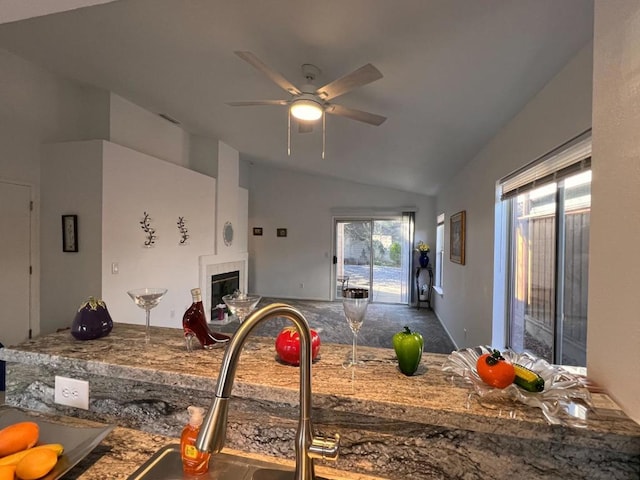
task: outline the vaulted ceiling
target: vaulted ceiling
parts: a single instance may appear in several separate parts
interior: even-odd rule
[[[0,25],[0,47],[42,66],[62,76],[108,89],[150,110],[177,119],[188,132],[218,138],[238,150],[244,160],[431,195],[469,160],[593,37],[593,0],[236,0],[121,0]],[[296,86],[305,84],[300,65],[313,64],[321,70],[315,84],[321,86],[370,62],[382,72],[383,78],[355,89],[335,99],[338,104],[388,117],[378,127],[331,114],[326,116],[326,159],[321,158],[322,144],[321,121],[309,134],[291,130],[291,155],[287,155],[287,108],[283,106],[230,107],[226,102],[292,98],[258,70],[233,53],[248,50]]]

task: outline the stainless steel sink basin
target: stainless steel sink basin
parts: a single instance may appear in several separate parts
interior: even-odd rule
[[[264,480],[292,480],[294,475],[293,470],[281,465],[230,454],[222,453],[212,455],[208,474],[195,477],[183,474],[179,445],[173,444],[161,448],[146,462],[127,479],[130,480]],[[322,477],[315,477],[319,480],[328,480]]]

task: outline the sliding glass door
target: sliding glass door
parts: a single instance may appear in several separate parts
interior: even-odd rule
[[[369,289],[369,299],[374,302],[407,304],[409,288],[409,250],[408,221],[401,216],[388,218],[342,219],[335,221],[335,254],[334,258],[335,298],[342,298],[341,289],[349,287],[363,287]]]
[[[585,366],[586,358],[588,272],[591,186],[591,172],[587,171],[524,193],[510,200],[511,214],[511,263],[509,305],[509,345],[517,351],[529,351],[553,363]]]

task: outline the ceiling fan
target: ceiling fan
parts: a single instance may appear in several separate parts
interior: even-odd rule
[[[235,51],[234,53],[261,72],[281,88],[290,94],[291,98],[287,100],[268,100],[228,102],[229,106],[289,106],[289,114],[288,152],[290,153],[290,121],[291,115],[299,121],[299,131],[303,133],[311,131],[313,121],[323,118],[323,145],[322,158],[324,158],[324,151],[325,113],[344,117],[376,126],[380,125],[385,121],[386,117],[332,103],[332,100],[356,88],[366,85],[383,77],[382,73],[371,64],[367,64],[360,68],[321,87],[316,87],[313,83],[320,71],[316,66],[308,64],[302,65],[302,73],[306,80],[306,84],[298,88],[279,73],[267,65],[251,52],[245,51]]]

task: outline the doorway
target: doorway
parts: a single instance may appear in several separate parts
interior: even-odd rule
[[[342,288],[360,287],[369,289],[369,302],[408,304],[410,279],[409,270],[410,253],[409,233],[409,221],[400,215],[394,217],[339,219],[335,220],[334,271],[334,299],[338,300],[342,298]]]
[[[30,308],[31,286],[30,273],[31,235],[31,187],[24,185],[5,182],[0,182],[0,223],[3,227],[0,231],[0,263],[2,267],[0,274],[0,342],[6,346],[18,344],[28,339],[31,327]]]

